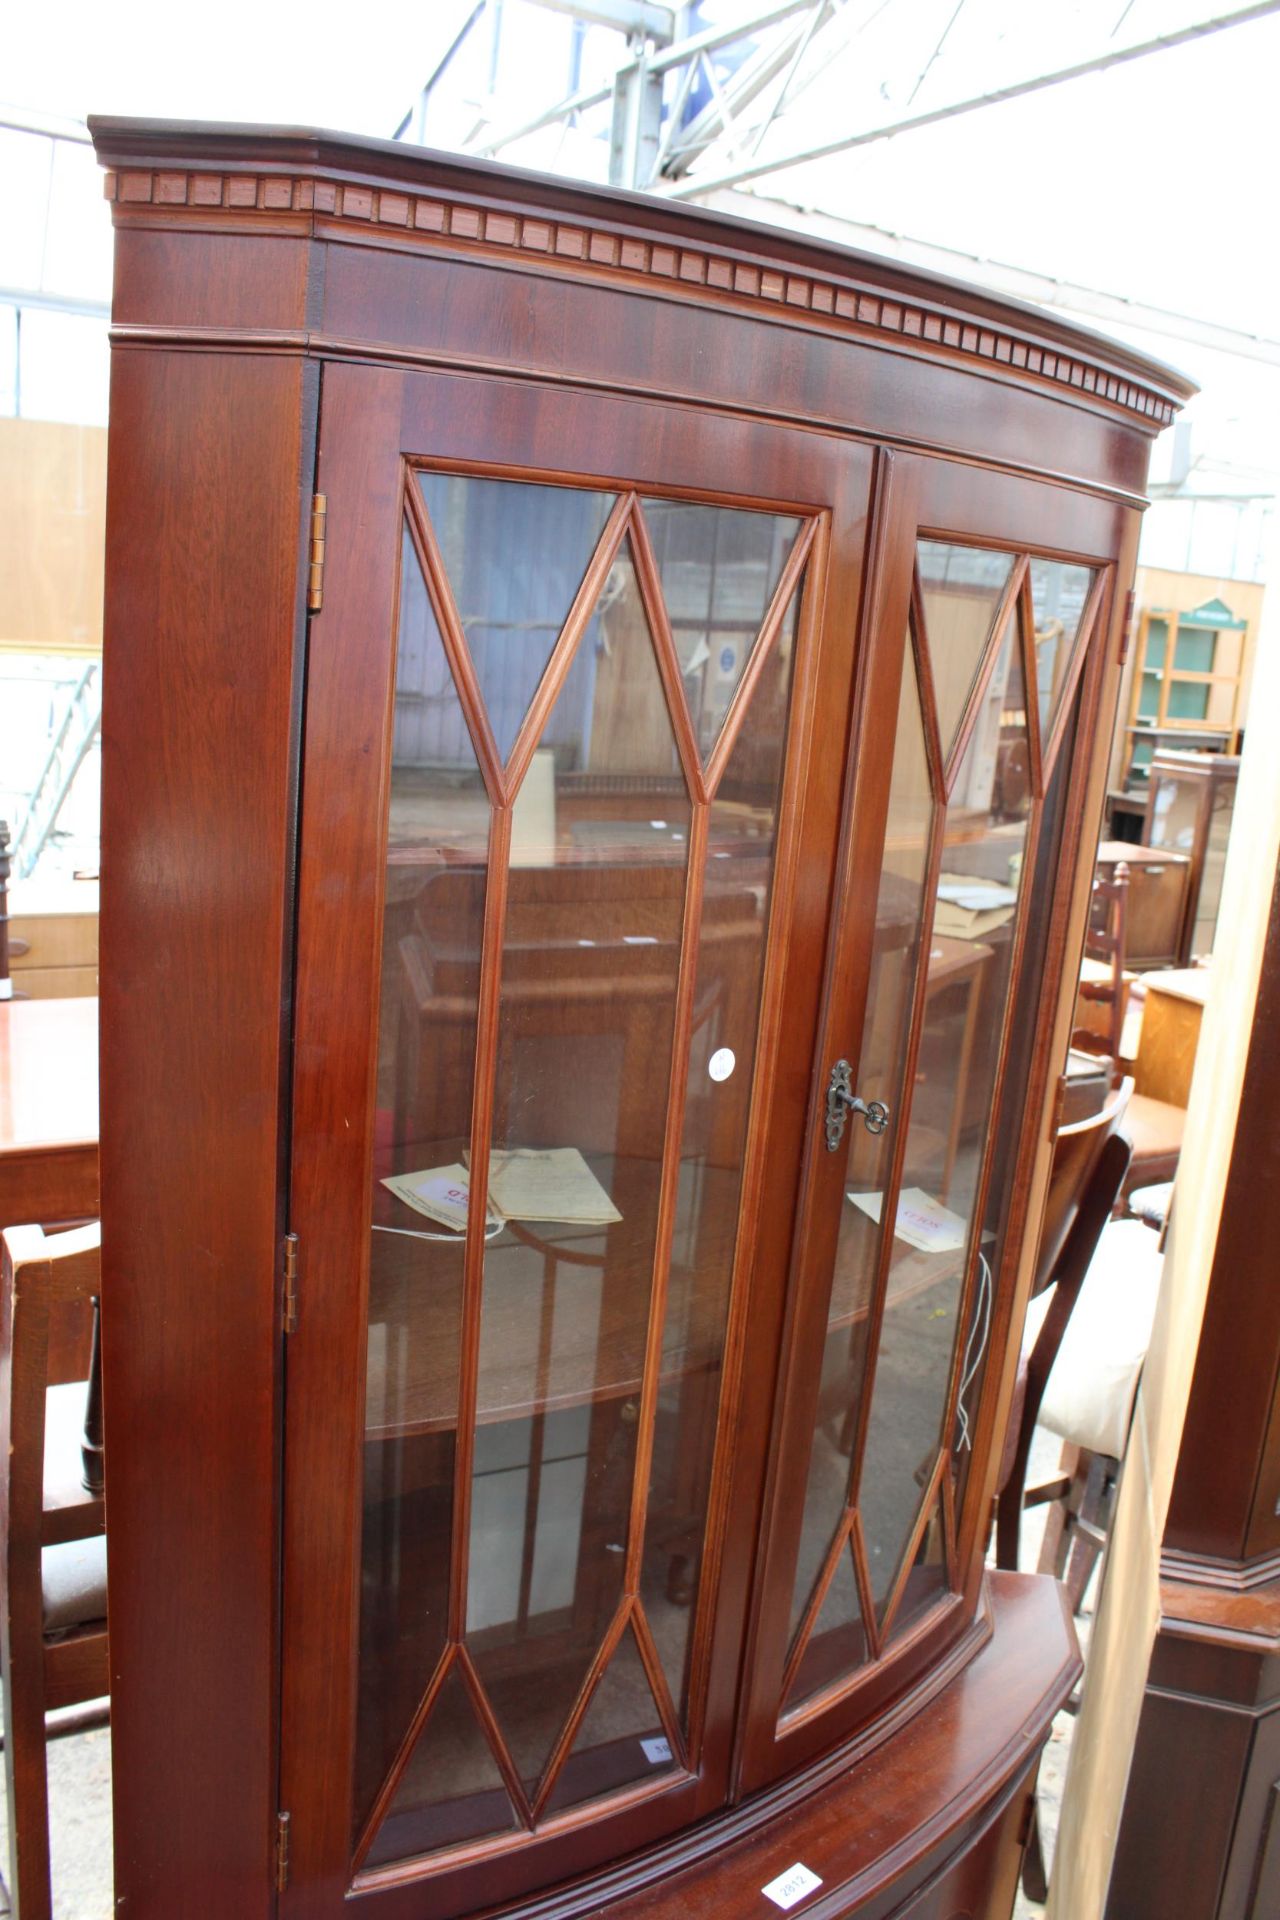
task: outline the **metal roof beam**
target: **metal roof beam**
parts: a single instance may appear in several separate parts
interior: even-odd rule
[[[660,50],[646,59],[646,73],[652,77],[696,60],[700,54],[714,50],[800,12],[810,11],[819,0],[776,0],[774,4],[732,25],[707,29]],[[490,157],[547,126],[610,100],[616,86],[612,79],[607,84],[579,90],[520,123],[497,134],[490,133],[466,149],[481,157]],[[573,0],[537,0],[538,4],[547,5],[581,18],[585,11]]]
[[[1280,0],[1258,0],[1257,4],[1152,39],[939,108],[809,146],[773,158],[753,160],[718,174],[692,175],[662,190],[670,198],[691,198],[894,137],[1043,90],[1203,38],[1220,31],[1280,12]]]
[[[715,97],[670,144],[664,171],[672,175],[680,174],[726,129],[725,102],[734,120],[787,66],[797,64],[816,28],[825,22],[831,12],[832,0],[809,0],[804,9],[809,19],[799,20],[771,46],[757,51],[754,57],[723,85],[724,100]],[[777,104],[761,132],[765,131],[777,110]]]
[[[667,47],[673,39],[675,31],[675,8],[648,0],[534,0],[545,9],[568,14],[589,25],[598,25],[624,32],[628,37],[641,36]]]
[[[714,210],[756,219],[766,218],[770,224],[913,265],[1037,305],[1081,316],[1107,327],[1131,329],[1280,368],[1280,339],[1142,302],[1127,296],[1042,273],[1031,268],[869,223],[858,222],[782,200],[724,191],[710,202]]]
[[[671,45],[666,51],[656,55],[651,63],[652,69],[660,72],[704,52],[709,52],[740,39],[762,28],[813,6],[816,0],[779,0],[776,4],[731,25],[708,28]]]
[[[106,321],[110,319],[110,303],[86,298],[41,290],[0,285],[0,306],[52,312]]]

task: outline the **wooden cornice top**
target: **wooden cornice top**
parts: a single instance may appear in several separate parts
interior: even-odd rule
[[[208,222],[234,228],[308,234],[516,258],[698,301],[759,310],[832,333],[884,339],[948,361],[973,361],[1081,404],[1114,408],[1154,435],[1197,389],[1184,375],[1153,359],[1036,308],[859,251],[652,196],[603,188],[396,143],[316,130],[93,117],[88,123],[119,224]]]

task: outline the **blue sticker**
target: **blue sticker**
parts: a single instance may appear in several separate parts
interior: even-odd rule
[[[731,672],[736,664],[736,650],[729,646],[725,646],[722,650],[720,657],[720,667],[722,672],[727,674]]]

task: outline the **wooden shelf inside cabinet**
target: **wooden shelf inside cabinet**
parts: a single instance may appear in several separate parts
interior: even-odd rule
[[[102,1190],[118,1896],[140,1920],[165,1920],[195,1887],[214,1920],[280,1920],[435,1915],[746,1910],[802,1840],[829,1915],[1008,1918],[1035,1752],[1076,1664],[1052,1586],[983,1579],[982,1548],[1021,1318],[1020,1275],[1043,1208],[1049,1122],[1089,887],[1083,823],[1095,815],[1150,444],[1190,391],[1169,369],[1046,315],[870,257],[703,211],[332,133],[94,122],[116,233],[104,731],[117,744],[104,781]],[[576,1224],[510,1183],[549,1155],[580,1184]],[[384,1185],[406,1177],[441,1220]]]

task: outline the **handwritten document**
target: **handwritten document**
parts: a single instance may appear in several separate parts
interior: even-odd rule
[[[489,1173],[490,1202],[511,1218],[532,1221],[558,1221],[588,1224],[607,1224],[620,1221],[622,1217],[578,1149],[568,1147],[556,1149],[518,1149],[492,1153]]]

